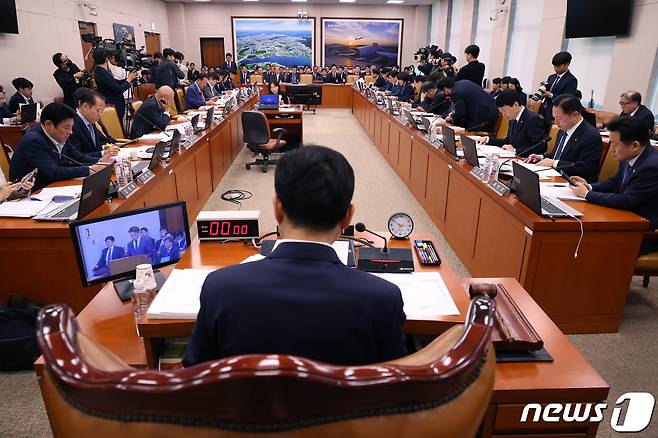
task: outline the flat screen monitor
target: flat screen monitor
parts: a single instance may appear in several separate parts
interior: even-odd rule
[[[315,105],[322,105],[322,86],[316,85],[286,85],[286,93],[290,100],[290,103],[294,104]]]
[[[152,264],[154,269],[175,263],[181,258],[191,242],[185,202],[176,202],[114,215],[73,222],[69,225],[83,286],[87,286],[112,280],[134,278],[136,265],[144,263]]]
[[[633,0],[568,0],[567,5],[565,32],[566,38],[598,37],[599,36],[626,36],[630,34],[631,23],[633,7]]]
[[[19,33],[18,26],[17,14],[16,9],[15,0],[0,0],[0,33],[8,33],[17,34]]]

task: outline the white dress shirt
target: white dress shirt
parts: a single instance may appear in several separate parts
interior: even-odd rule
[[[581,115],[580,121],[576,123],[573,127],[566,131],[566,135],[562,141],[559,143],[562,143],[562,151],[561,155],[563,155],[564,151],[569,140],[572,135],[579,126],[584,122],[584,117],[583,119]],[[554,168],[558,167],[559,160],[554,159],[553,162],[553,166]],[[557,150],[556,148],[556,152],[557,154]]]

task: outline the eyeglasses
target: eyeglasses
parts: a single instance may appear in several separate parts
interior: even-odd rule
[[[620,106],[622,106],[627,105],[632,103],[633,102],[628,102],[620,101],[618,102]]]

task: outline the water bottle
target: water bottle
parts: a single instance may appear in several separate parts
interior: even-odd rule
[[[482,178],[482,182],[487,183],[488,183],[492,170],[492,157],[490,154],[486,154],[488,155],[485,155],[485,162],[483,166]]]
[[[119,188],[123,188],[129,183],[127,175],[126,168],[123,163],[124,159],[123,157],[117,157],[114,164],[114,170],[116,177],[117,183]],[[130,166],[130,163],[127,164]]]
[[[488,182],[494,181],[498,181],[499,167],[499,160],[500,158],[498,154],[494,154],[492,155],[491,164],[491,168]]]
[[[128,184],[133,182],[132,166],[131,165],[130,160],[125,157],[122,158],[122,163],[126,177],[126,179]]]
[[[146,288],[143,279],[136,279],[133,284],[132,309],[136,320],[140,320],[146,314],[150,304],[151,300],[151,293]]]

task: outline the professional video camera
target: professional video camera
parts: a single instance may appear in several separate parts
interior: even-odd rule
[[[536,92],[529,97],[534,101],[539,101],[543,99],[543,95],[547,90],[547,83],[542,81],[541,83],[540,81],[540,86]]]
[[[127,70],[138,70],[148,68],[154,64],[153,60],[148,58],[143,46],[138,50],[133,42],[127,41],[118,42],[111,39],[102,39],[102,37],[89,34],[82,36],[83,41],[92,44],[93,50],[100,49],[104,49],[109,54],[114,56],[117,66],[121,67]]]
[[[431,46],[420,47],[414,55],[414,61],[419,62],[427,62],[429,58],[430,52],[438,52],[440,55],[443,51],[435,45]]]

